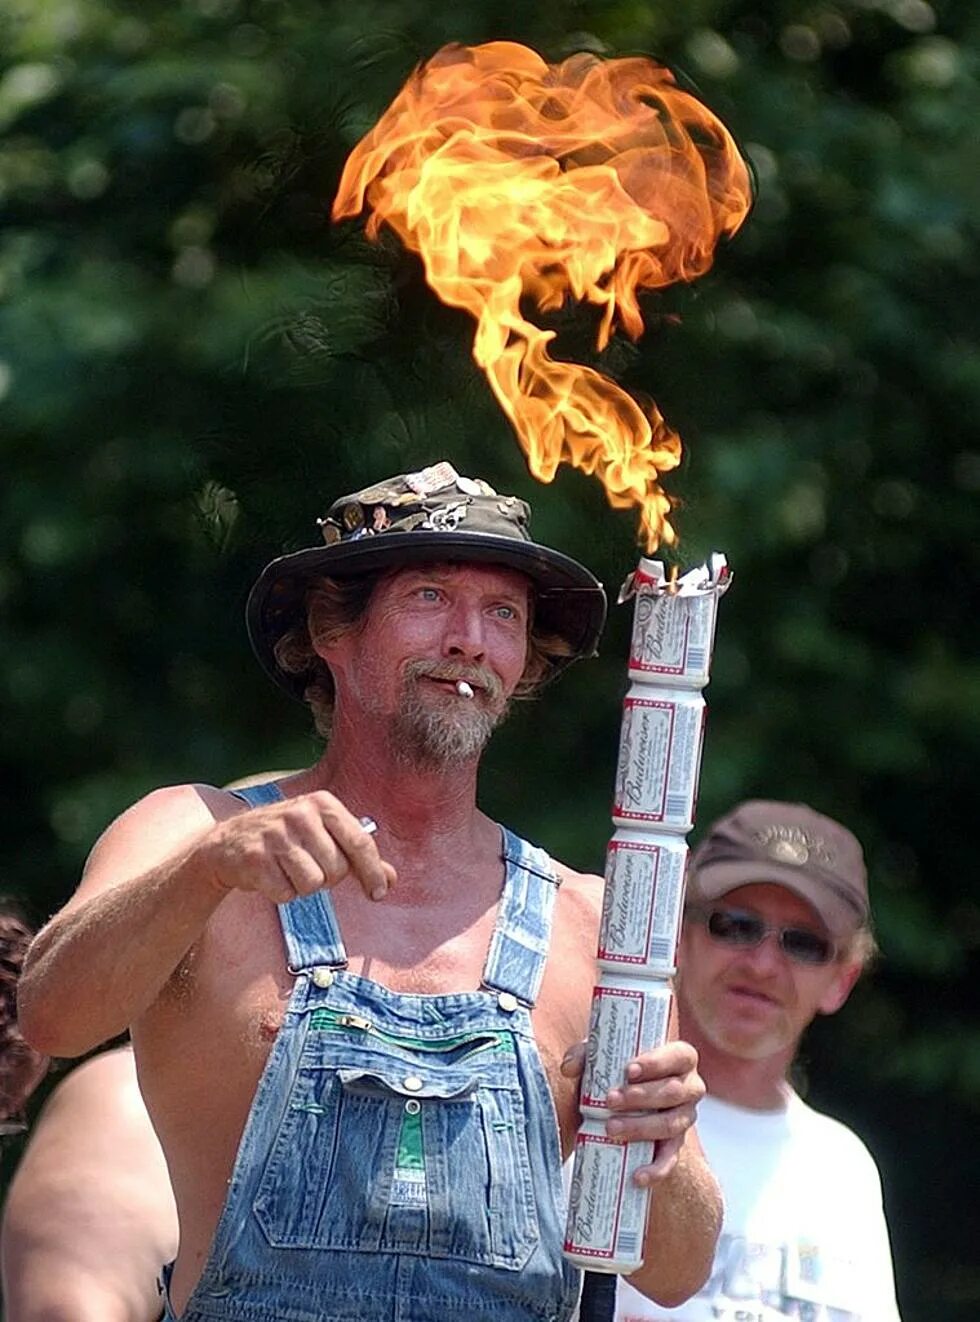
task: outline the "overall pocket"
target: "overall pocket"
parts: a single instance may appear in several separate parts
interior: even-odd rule
[[[527,1262],[538,1240],[538,1228],[517,1062],[510,1034],[490,1031],[421,1042],[376,1031],[366,1021],[350,1015],[325,1020],[323,1010],[310,1032],[285,1112],[267,1158],[254,1203],[254,1213],[268,1242],[276,1247],[426,1254],[518,1270]]]

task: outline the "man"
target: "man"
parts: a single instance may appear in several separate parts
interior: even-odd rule
[[[192,1321],[301,1317],[326,1322],[428,1322],[454,1308],[477,1320],[567,1319],[575,1308],[579,1277],[560,1256],[564,1212],[560,1168],[575,1139],[581,1051],[591,990],[601,888],[491,822],[475,805],[480,751],[511,699],[594,650],[605,612],[601,586],[580,564],[529,539],[527,505],[440,464],[341,498],[322,521],[324,545],[278,559],[261,574],[248,603],[249,635],[271,677],[309,702],[329,744],[313,768],[234,795],[199,784],[160,789],[124,813],[97,842],[76,895],[37,938],[20,988],[23,1031],[52,1054],[75,1054],[131,1024],[142,1091],[167,1157],[182,1230],[177,1260],[165,1274],[167,1316]],[[630,1063],[627,1082],[612,1097],[620,1137],[659,1140],[655,1162],[636,1177],[657,1187],[637,1288],[666,1304],[678,1304],[706,1279],[720,1217],[719,1194],[690,1127],[703,1089],[690,1046],[675,1041]]]
[[[72,1070],[48,1097],[12,1181],[4,1204],[0,1258],[5,1322],[156,1322],[161,1308],[157,1280],[160,1266],[177,1248],[177,1223],[166,1165],[140,1095],[130,1048],[125,1045],[100,1053]]]
[[[769,1322],[788,1317],[820,1322],[898,1322],[892,1266],[877,1168],[866,1148],[847,1127],[809,1108],[794,1091],[788,1076],[803,1032],[816,1015],[839,1011],[875,949],[870,927],[866,871],[860,845],[848,829],[804,805],[749,800],[715,823],[692,857],[678,963],[677,993],[682,1034],[697,1048],[708,1095],[699,1109],[699,1133],[725,1197],[724,1225],[711,1276],[699,1294],[680,1309],[658,1307],[625,1283],[618,1288],[617,1322],[675,1319],[691,1322]]]
[[[51,1092],[7,1191],[0,1238],[3,1314],[6,1322],[154,1322],[161,1312],[154,1280],[160,1264],[176,1245],[176,1219],[166,1166],[141,1100],[128,1047],[102,1053],[75,1070]],[[22,919],[4,906],[0,911],[0,1135],[25,1130],[25,1105],[47,1071],[49,1061],[23,1041],[17,1016],[18,982],[32,933]]]

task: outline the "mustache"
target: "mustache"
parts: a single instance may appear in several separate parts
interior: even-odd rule
[[[421,677],[453,683],[464,679],[476,691],[483,691],[492,699],[500,699],[503,695],[503,685],[495,674],[484,667],[452,662],[438,662],[416,659],[408,662],[405,668],[405,678],[412,681]]]

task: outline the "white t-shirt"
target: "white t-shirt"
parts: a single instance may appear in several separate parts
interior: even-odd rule
[[[698,1106],[698,1134],[725,1199],[724,1221],[710,1279],[696,1296],[677,1309],[662,1308],[621,1281],[618,1287],[616,1322],[776,1322],[787,1317],[807,1322],[899,1322],[879,1174],[867,1147],[846,1126],[811,1109],[793,1092],[784,1111],[762,1112],[744,1109],[708,1096]]]

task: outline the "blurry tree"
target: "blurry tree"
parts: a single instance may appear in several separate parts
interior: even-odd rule
[[[755,215],[706,279],[647,303],[651,329],[637,347],[616,341],[601,361],[629,386],[654,394],[686,441],[686,462],[673,481],[685,563],[724,548],[737,573],[721,613],[700,811],[702,821],[746,795],[800,798],[849,822],[867,843],[884,962],[846,1012],[812,1036],[810,1094],[866,1134],[884,1169],[905,1322],[973,1322],[980,1309],[975,1250],[980,1039],[974,1007],[980,908],[970,879],[980,688],[969,595],[977,580],[980,376],[976,323],[980,13],[970,6],[911,0],[653,3],[648,0],[550,0],[524,10],[486,0],[434,6],[421,0],[188,0],[131,7],[116,0],[6,0],[0,13],[0,501],[1,887],[25,897],[39,920],[67,896],[92,840],[113,814],[153,785],[307,762],[316,752],[303,714],[275,693],[250,661],[240,617],[248,582],[272,551],[315,537],[314,521],[332,495],[443,456],[535,501],[537,534],[589,561],[613,589],[635,560],[633,517],[610,511],[589,479],[564,471],[548,490],[534,484],[469,352],[470,324],[429,295],[416,264],[390,238],[372,247],[355,224],[333,229],[326,218],[342,161],[418,60],[445,42],[514,37],[557,59],[576,49],[652,52],[683,72],[732,126],[754,164],[760,190]],[[603,655],[516,717],[489,758],[483,787],[489,808],[578,865],[602,868],[628,623],[614,611]]]

